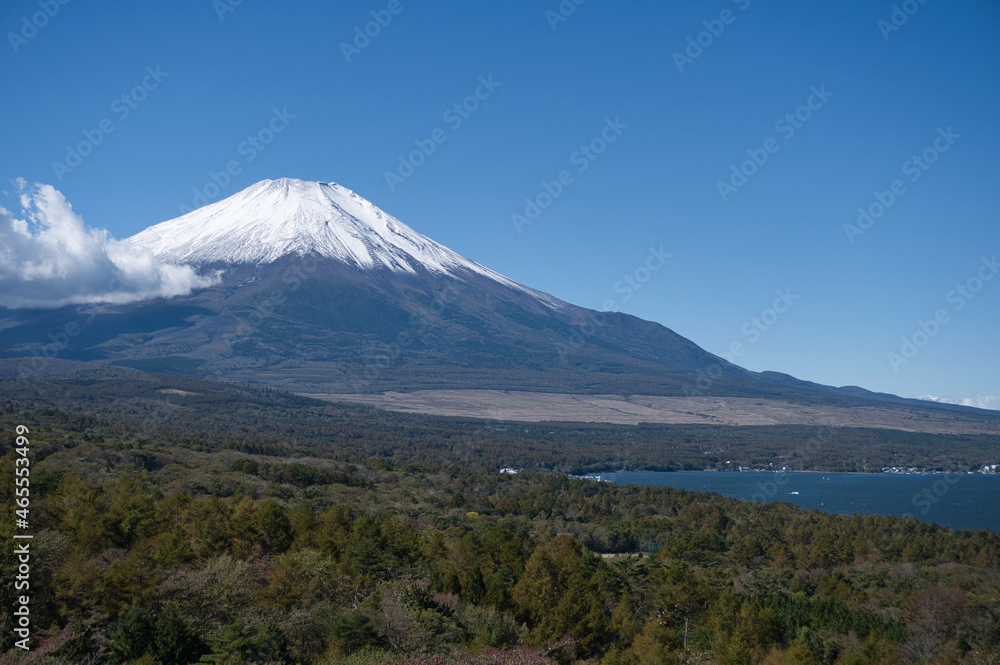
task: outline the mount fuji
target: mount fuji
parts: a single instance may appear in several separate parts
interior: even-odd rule
[[[869,407],[890,403],[942,413],[959,408],[915,402],[856,388],[832,388],[772,372],[752,373],[708,352],[664,326],[628,315],[584,309],[516,282],[437,243],[340,185],[283,178],[262,181],[228,198],[151,227],[121,242],[138,254],[150,253],[164,263],[189,265],[203,275],[217,274],[219,283],[188,295],[128,304],[65,307],[53,310],[0,310],[0,356],[21,357],[19,375],[30,377],[47,357],[273,387],[299,393],[345,395],[473,390],[590,395],[685,397],[688,411],[706,408],[704,399],[729,398],[775,401],[803,406]],[[52,333],[73,325],[77,333],[51,353]]]
[[[149,252],[163,262],[191,265],[203,273],[220,272],[222,284],[189,297],[142,305],[148,311],[186,313],[183,323],[147,331],[145,336],[108,340],[88,352],[110,358],[143,367],[190,368],[207,377],[349,392],[427,387],[472,387],[579,390],[581,376],[595,370],[618,388],[642,373],[648,382],[665,369],[682,375],[691,364],[714,365],[721,361],[664,327],[620,314],[603,314],[580,308],[516,282],[437,243],[341,185],[283,178],[262,181],[224,200],[151,227],[123,242],[137,252]],[[725,362],[727,375],[742,376],[745,372]]]

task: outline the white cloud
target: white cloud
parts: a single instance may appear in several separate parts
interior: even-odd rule
[[[162,263],[149,252],[137,252],[111,237],[107,230],[88,227],[60,192],[49,185],[40,184],[29,188],[22,178],[14,182],[18,189],[23,219],[0,206],[0,306],[11,308],[53,308],[71,304],[124,303],[153,298],[186,295],[195,289],[207,287],[219,281],[219,275],[200,276],[189,266]]]
[[[1000,410],[1000,397],[992,395],[977,395],[974,397],[958,398],[942,397],[937,397],[930,395],[919,396],[918,399],[943,403],[960,405],[992,410]]]

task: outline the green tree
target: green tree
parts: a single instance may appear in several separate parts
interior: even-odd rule
[[[257,636],[255,641],[257,648],[256,650],[260,661],[267,663],[285,663],[289,661],[288,645],[288,641],[285,635],[275,624],[271,623],[266,626]]]
[[[546,546],[537,547],[527,562],[524,573],[514,588],[512,596],[532,630],[533,641],[539,643],[566,635],[578,638],[581,651],[588,652],[606,640],[616,593],[610,581],[605,564],[581,547],[571,536],[563,534],[556,537]]]
[[[381,641],[368,615],[358,609],[338,615],[330,626],[330,636],[334,646],[344,655],[348,655],[366,646],[379,646]]]
[[[153,500],[135,477],[130,474],[120,476],[106,493],[108,505],[104,519],[110,543],[113,547],[126,549],[132,546],[140,537],[152,533],[156,526],[153,520],[154,510]]]
[[[134,608],[125,613],[120,620],[111,635],[111,646],[112,662],[117,663],[127,663],[135,660],[145,655],[153,643],[156,621],[150,610]]]
[[[289,519],[282,508],[274,500],[268,500],[263,506],[257,515],[256,528],[266,553],[275,554],[280,554],[288,550],[294,537]]]
[[[186,623],[175,606],[171,605],[161,614],[156,621],[153,639],[153,652],[157,659],[164,665],[186,665],[197,660],[207,650],[205,645],[195,632]]]

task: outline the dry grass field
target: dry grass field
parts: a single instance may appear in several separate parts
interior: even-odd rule
[[[592,395],[481,390],[425,390],[407,393],[389,392],[379,395],[357,394],[306,394],[302,395],[329,401],[362,404],[398,412],[530,422],[556,421],[627,424],[650,423],[674,424],[749,425],[825,425],[841,427],[867,427],[939,434],[997,434],[995,418],[983,417],[973,411],[940,412],[890,404],[852,407],[799,405],[783,401],[732,397],[687,397]]]

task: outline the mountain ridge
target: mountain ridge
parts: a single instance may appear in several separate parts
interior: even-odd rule
[[[68,307],[44,312],[0,309],[0,356],[27,357],[29,367],[54,354],[57,358],[278,388],[290,392],[324,394],[404,392],[424,390],[509,390],[568,394],[757,398],[809,405],[867,406],[888,401],[908,404],[911,400],[852,387],[825,386],[775,372],[753,372],[726,361],[662,325],[619,312],[600,312],[573,305],[510,279],[425,237],[353,192],[338,185],[283,178],[258,183],[226,199],[142,231],[123,242],[168,261],[180,261],[221,274],[219,283],[185,296],[92,308]],[[71,339],[60,331],[87,321]],[[944,415],[948,410],[928,402],[919,406]]]

